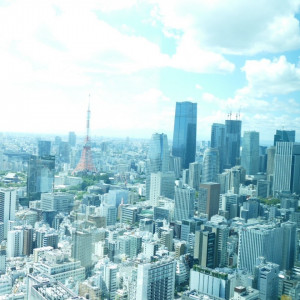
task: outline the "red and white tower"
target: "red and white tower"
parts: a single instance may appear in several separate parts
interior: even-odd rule
[[[72,174],[81,173],[86,173],[90,172],[91,173],[95,173],[96,169],[93,162],[92,156],[90,139],[89,135],[90,119],[90,102],[89,102],[87,114],[87,131],[85,140],[85,144],[84,144],[80,160],[73,172]]]

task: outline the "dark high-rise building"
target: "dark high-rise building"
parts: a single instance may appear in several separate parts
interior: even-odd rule
[[[76,136],[75,132],[69,132],[68,141],[69,145],[72,147],[76,146]]]
[[[218,149],[219,153],[219,172],[222,172],[224,167],[224,163],[225,145],[225,124],[213,123],[211,131],[211,148],[215,148]]]
[[[224,168],[230,168],[238,164],[239,164],[240,158],[241,135],[241,120],[225,120],[225,157]]]
[[[38,141],[38,156],[48,156],[50,155],[51,147],[51,142],[49,141],[42,140]]]
[[[291,131],[285,130],[276,130],[276,134],[274,136],[274,146],[276,146],[276,143],[279,142],[295,142],[295,130],[289,130]]]
[[[29,159],[28,163],[27,184],[27,196],[29,200],[39,200],[41,193],[53,192],[53,187],[55,168],[55,156],[48,156],[40,157],[32,155]]]
[[[176,105],[174,128],[173,140],[172,155],[177,157],[181,157],[182,161],[182,168],[187,169],[190,163],[195,161],[196,145],[196,139],[197,117],[197,103],[187,102],[177,102]]]

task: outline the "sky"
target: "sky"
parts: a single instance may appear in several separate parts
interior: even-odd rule
[[[163,132],[171,139],[173,134],[175,107],[176,102],[190,101],[198,103],[197,140],[209,140],[212,122],[223,123],[231,111],[233,119],[238,113],[242,121],[242,132],[252,130],[260,131],[260,141],[272,141],[276,129],[296,129],[296,140],[300,141],[300,29],[299,24],[300,0],[109,0],[86,0],[82,1],[66,0],[0,0],[0,78],[1,82],[0,97],[1,109],[0,132],[25,132],[53,134],[66,134],[73,130],[79,135],[85,132],[87,106],[90,98],[91,112],[91,135],[104,136],[150,138],[152,133]]]

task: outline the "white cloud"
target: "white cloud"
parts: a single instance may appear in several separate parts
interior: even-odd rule
[[[285,56],[281,56],[278,58],[274,58],[272,61],[268,59],[254,60],[247,60],[243,68],[241,69],[245,72],[248,82],[248,86],[238,92],[241,94],[263,96],[269,95],[284,94],[300,90],[300,68],[293,64],[288,62]]]
[[[220,53],[243,54],[253,54],[263,52],[270,52],[275,53],[290,50],[298,49],[300,45],[300,35],[299,22],[294,16],[299,11],[300,0],[273,0],[271,4],[269,0],[254,1],[250,0],[241,1],[233,0],[188,0],[184,1],[178,0],[168,0],[160,1],[156,0],[158,9],[157,15],[167,29],[175,29],[183,31],[183,35],[187,34],[192,30],[195,34],[195,40],[199,41],[202,48]]]
[[[222,55],[209,51],[201,49],[198,44],[196,40],[192,36],[192,34],[185,34],[180,40],[177,47],[176,52],[172,57],[170,64],[172,67],[180,69],[191,72],[206,73],[211,73],[232,72],[235,68],[234,64],[225,59]]]

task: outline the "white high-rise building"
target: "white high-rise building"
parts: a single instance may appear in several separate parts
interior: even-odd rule
[[[257,259],[257,258],[263,256],[268,261],[274,262],[282,267],[283,239],[283,227],[277,227],[273,224],[266,225],[255,225],[241,228],[239,234],[238,261],[238,268],[247,270],[252,273]]]
[[[8,221],[11,220],[15,220],[15,216],[16,204],[17,198],[16,189],[10,188],[4,188],[0,189],[0,222],[4,222],[4,238],[8,237],[7,236],[8,228]]]
[[[258,173],[259,169],[259,133],[254,131],[245,131],[244,134],[242,147],[241,164],[246,171],[246,174],[251,175],[255,175]]]
[[[106,294],[107,294],[109,300],[114,300],[117,288],[117,278],[118,266],[115,264],[110,263],[105,265],[104,264],[103,278],[105,285]]]
[[[175,282],[176,262],[169,258],[165,258],[167,259],[162,259],[156,262],[150,263],[139,264],[137,277],[138,279],[137,283],[136,300],[170,300],[174,299]]]
[[[174,219],[175,221],[179,221],[189,219],[193,217],[194,215],[195,193],[195,189],[194,189],[187,185],[181,185],[175,187],[175,200],[174,215]]]
[[[7,257],[18,257],[23,255],[23,240],[24,236],[23,234],[23,230],[10,230],[12,231],[8,231],[7,238]]]
[[[299,194],[300,192],[300,143],[286,142],[277,142],[276,147],[274,163],[274,174],[273,193],[276,194],[277,192],[286,191]]]
[[[174,174],[173,172],[168,172],[164,173],[162,172],[158,172],[156,173],[151,173],[150,180],[150,203],[154,206],[158,206],[159,204],[159,197],[162,196],[172,199],[174,198],[175,179]]]
[[[209,148],[205,150],[203,160],[202,176],[201,181],[202,183],[213,182],[217,182],[218,178],[220,162],[219,164],[219,150],[215,148]]]

